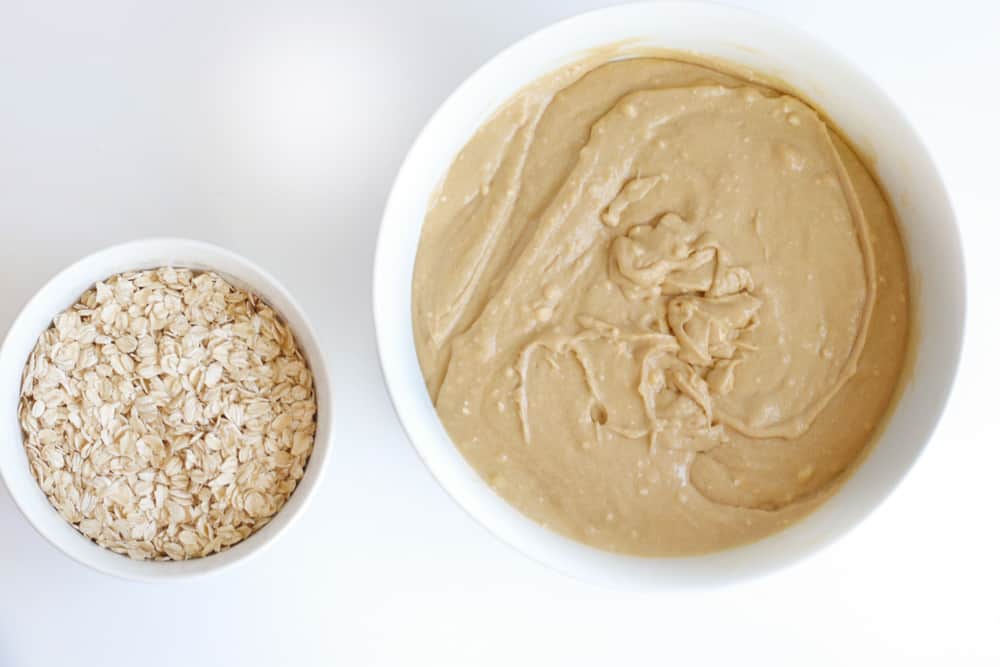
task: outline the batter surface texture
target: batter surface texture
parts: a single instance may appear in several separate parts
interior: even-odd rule
[[[865,166],[814,110],[795,97],[711,67],[656,57],[566,67],[522,91],[481,128],[457,157],[427,212],[414,272],[413,319],[418,356],[436,409],[455,444],[488,484],[523,513],[560,533],[599,548],[642,555],[693,555],[745,543],[779,530],[827,499],[863,452],[892,400],[906,354],[909,313],[906,258],[890,207]]]

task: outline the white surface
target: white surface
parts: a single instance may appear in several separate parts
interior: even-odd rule
[[[320,487],[329,461],[333,415],[329,374],[320,338],[297,302],[275,278],[249,260],[216,245],[184,239],[157,238],[118,244],[82,258],[51,279],[28,303],[9,328],[0,351],[0,443],[0,478],[19,509],[46,539],[73,559],[106,573],[138,581],[176,581],[223,571],[264,551],[301,516]],[[234,285],[256,293],[286,321],[313,373],[317,422],[314,446],[305,472],[291,497],[272,521],[244,541],[213,557],[171,562],[138,561],[122,557],[98,545],[74,529],[54,509],[31,474],[24,448],[14,446],[21,438],[18,402],[25,362],[36,345],[39,336],[51,323],[54,315],[73,305],[94,283],[120,272],[160,267],[165,265],[215,271]]]
[[[944,187],[921,141],[881,91],[847,61],[798,29],[751,12],[701,2],[639,3],[592,12],[559,23],[518,42],[477,71],[434,114],[408,154],[390,194],[376,246],[373,299],[378,352],[389,392],[402,424],[435,478],[474,518],[506,542],[535,560],[588,582],[632,590],[687,589],[730,582],[781,568],[827,546],[856,525],[890,493],[919,456],[943,409],[958,363],[964,316],[965,284],[957,226]],[[417,359],[411,322],[413,269],[425,208],[459,150],[497,106],[533,81],[590,50],[628,41],[615,55],[625,57],[653,47],[692,51],[777,77],[818,105],[855,144],[878,156],[879,178],[898,215],[917,283],[914,326],[919,332],[911,375],[878,444],[863,465],[821,509],[779,534],[753,544],[705,556],[679,559],[638,558],[591,549],[541,527],[499,498],[459,453],[434,412]],[[827,82],[838,81],[840,90],[832,90]]]
[[[604,592],[549,572],[513,552],[476,525],[441,491],[418,460],[393,416],[376,367],[369,299],[374,233],[391,179],[416,131],[456,84],[499,49],[536,28],[599,3],[562,1],[341,3],[303,0],[274,3],[177,1],[160,3],[1,0],[0,22],[0,327],[49,276],[82,255],[116,241],[156,234],[191,236],[222,244],[262,264],[297,296],[326,342],[337,397],[338,429],[330,472],[309,511],[262,557],[217,578],[173,585],[133,584],[97,574],[63,556],[36,534],[0,490],[0,665],[401,664],[609,664],[621,655],[635,662],[817,664],[898,659],[906,664],[995,664],[1000,657],[999,484],[1000,411],[995,408],[996,342],[1000,336],[996,162],[1000,7],[988,2],[876,3],[869,0],[745,2],[799,24],[863,66],[907,112],[933,152],[952,195],[964,237],[970,289],[965,357],[952,403],[929,447],[907,479],[880,509],[844,539],[810,560],[765,578],[705,593],[629,594]]]

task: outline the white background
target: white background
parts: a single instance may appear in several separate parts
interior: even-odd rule
[[[804,563],[758,580],[703,592],[628,594],[597,589],[543,569],[498,542],[463,513],[437,486],[406,440],[393,414],[377,366],[370,310],[371,262],[383,201],[407,147],[434,109],[461,80],[501,48],[552,21],[605,3],[601,0],[480,2],[291,0],[270,3],[175,0],[168,2],[0,0],[0,331],[51,274],[83,255],[112,243],[152,235],[188,236],[222,244],[260,263],[297,295],[325,341],[336,389],[337,433],[330,473],[309,512],[263,556],[218,577],[171,585],[128,584],[90,571],[64,557],[33,531],[0,486],[0,667],[76,665],[245,665],[770,664],[996,664],[1000,659],[1000,409],[998,399],[1000,195],[997,74],[1000,67],[1000,5],[991,1],[912,2],[763,0],[739,2],[788,19],[829,43],[866,69],[908,113],[934,154],[953,198],[963,234],[969,275],[969,313],[963,365],[949,409],[920,462],[892,497],[848,537]]]

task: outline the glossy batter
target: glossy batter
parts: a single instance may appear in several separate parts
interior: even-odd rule
[[[904,361],[909,333],[906,258],[890,208],[865,167],[815,111],[797,98],[702,65],[654,57],[572,66],[541,80],[508,102],[459,153],[426,216],[414,274],[413,317],[418,355],[435,407],[457,447],[496,492],[541,524],[598,548],[645,555],[683,555],[713,551],[760,538],[799,518],[827,497],[863,452],[892,398]]]

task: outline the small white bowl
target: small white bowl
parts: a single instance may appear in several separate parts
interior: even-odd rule
[[[40,534],[71,558],[102,572],[133,580],[158,581],[198,576],[223,570],[265,549],[303,512],[321,480],[328,458],[332,433],[332,395],[328,372],[316,334],[295,299],[269,274],[254,263],[230,251],[203,242],[177,239],[150,239],[121,244],[89,255],[56,275],[27,304],[12,325],[0,351],[0,476],[20,510]],[[53,317],[77,301],[78,297],[100,280],[125,271],[169,266],[215,271],[237,286],[258,294],[288,323],[313,373],[317,405],[317,430],[314,447],[303,477],[287,502],[266,526],[228,550],[202,558],[185,561],[137,561],[105,549],[82,535],[59,515],[38,486],[29,469],[17,413],[22,373],[27,359],[41,333],[51,325]]]
[[[377,245],[374,272],[374,313],[379,354],[388,389],[405,430],[433,475],[460,505],[498,537],[534,559],[578,578],[629,588],[678,587],[722,582],[779,568],[808,555],[846,533],[876,507],[902,479],[931,436],[948,397],[959,360],[965,316],[965,281],[960,239],[948,195],[925,147],[903,114],[869,78],[837,53],[791,26],[744,10],[693,2],[663,2],[620,6],[576,16],[535,33],[496,56],[471,76],[446,100],[418,137],[401,168],[386,207]],[[590,548],[542,528],[503,501],[481,479],[453,445],[433,409],[416,356],[411,321],[411,279],[423,219],[433,190],[462,146],[499,105],[536,78],[574,60],[589,49],[627,40],[637,48],[659,47],[717,58],[778,78],[825,112],[852,142],[875,161],[875,169],[897,212],[911,262],[911,282],[915,299],[915,363],[879,443],[837,494],[810,516],[781,532],[752,544],[704,556],[654,559],[617,555]]]

